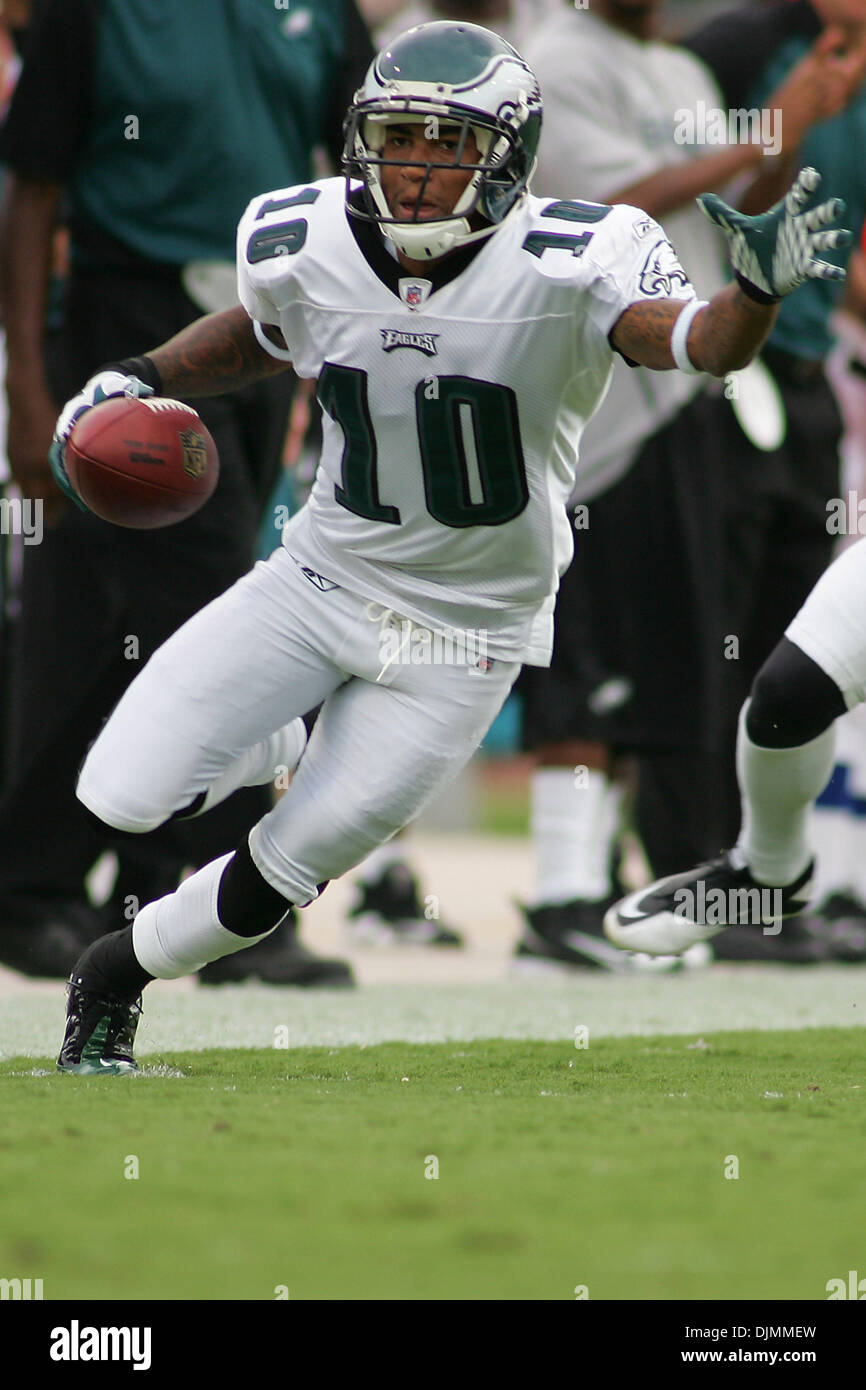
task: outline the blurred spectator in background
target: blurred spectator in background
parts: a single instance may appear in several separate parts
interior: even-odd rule
[[[18,50],[18,37],[25,28],[29,19],[30,0],[13,0],[13,3],[5,3],[0,11],[0,121],[5,119],[10,101],[20,70],[20,56]]]
[[[222,463],[218,490],[198,516],[163,531],[136,532],[113,527],[65,503],[50,476],[46,456],[59,406],[99,367],[146,351],[206,312],[233,304],[235,228],[248,201],[259,192],[311,179],[313,147],[322,144],[339,160],[344,112],[373,52],[354,0],[321,0],[289,9],[260,0],[35,0],[22,73],[0,141],[8,171],[0,251],[0,283],[8,349],[9,464],[24,497],[44,503],[43,543],[25,547],[11,702],[10,764],[0,810],[0,962],[31,974],[65,975],[87,941],[129,920],[139,905],[175,888],[181,873],[229,850],[269,803],[268,787],[240,793],[217,811],[146,837],[114,842],[107,827],[90,820],[74,794],[77,769],[105,717],[144,661],[180,624],[249,569],[261,513],[276,478],[292,389],[286,376],[195,405],[216,441]],[[318,960],[301,947],[292,921],[245,955],[239,972],[220,962],[201,974],[211,984],[253,975],[272,982],[350,984],[345,964]],[[71,263],[56,331],[46,334],[51,240],[62,218],[69,219]],[[90,906],[84,876],[108,848],[116,852],[120,870],[104,916]]]
[[[413,0],[394,13],[387,23],[381,25],[377,31],[377,41],[384,46],[399,33],[418,24],[438,20],[465,21],[477,24],[496,32],[521,51],[540,20],[562,6],[562,0]]]
[[[367,23],[373,28],[380,25],[406,7],[406,0],[359,0],[359,7]]]
[[[755,455],[725,399],[707,391],[704,379],[675,373],[650,375],[617,362],[609,396],[584,435],[575,501],[576,555],[559,588],[553,667],[523,672],[526,740],[540,761],[531,786],[537,884],[517,956],[551,958],[576,966],[624,967],[602,936],[603,911],[616,892],[615,867],[619,845],[621,792],[616,761],[624,752],[641,754],[635,816],[654,874],[670,873],[706,858],[721,843],[722,817],[714,819],[713,781],[724,720],[725,638],[732,633],[725,526],[731,453]],[[775,88],[763,103],[777,115],[772,127],[739,141],[726,133],[728,100],[703,62],[690,53],[654,39],[661,0],[596,0],[590,11],[567,9],[540,27],[525,52],[540,81],[546,114],[534,191],[541,195],[568,188],[575,198],[636,204],[663,224],[700,296],[710,298],[722,275],[717,235],[693,204],[696,194],[741,180],[739,204],[753,213],[771,205],[790,184],[803,134],[846,105],[860,80],[859,58],[836,57],[837,35],[815,41],[822,25],[808,5],[782,3],[741,13],[725,30],[724,53],[746,54],[756,74],[793,35],[797,54],[777,69]],[[830,555],[810,564],[807,546],[790,612],[795,611]],[[681,271],[652,261],[656,240],[647,221],[647,273],[663,283]],[[725,111],[725,134],[714,139],[696,119],[699,112]],[[812,937],[802,947],[786,932],[784,950],[805,961],[817,958]],[[820,196],[846,193],[830,177]],[[712,67],[715,39],[699,53]],[[731,391],[746,396],[746,382],[739,377]]]
[[[9,650],[11,606],[8,577],[20,563],[21,538],[15,538],[5,526],[0,529],[0,785],[4,779],[5,743],[3,735],[10,664]],[[20,43],[29,18],[30,0],[11,0],[0,6],[0,125],[4,122],[20,70]],[[0,390],[0,495],[9,477],[6,455],[7,413],[4,393]],[[0,317],[0,381],[4,380],[6,364],[5,338]],[[0,165],[0,198],[3,190],[4,172]]]

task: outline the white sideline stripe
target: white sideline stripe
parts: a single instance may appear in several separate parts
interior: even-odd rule
[[[146,990],[136,1046],[140,1057],[156,1054],[171,1065],[173,1051],[228,1047],[271,1047],[276,1026],[288,1025],[290,1046],[374,1044],[387,1041],[434,1042],[500,1038],[563,1041],[570,1059],[587,1055],[573,1048],[575,1026],[587,1026],[592,1037],[658,1034],[705,1036],[712,1031],[866,1025],[866,967],[719,966],[676,974],[617,975],[599,969],[575,975],[512,973],[512,953],[522,925],[514,901],[527,901],[533,887],[533,858],[528,838],[411,831],[405,846],[426,894],[440,894],[442,919],[466,934],[467,950],[413,946],[366,948],[350,941],[346,928],[353,874],[331,884],[320,900],[301,913],[302,940],[317,953],[350,959],[361,987],[355,991],[289,990],[252,985],[206,989],[189,980],[155,983]],[[59,1046],[64,1014],[64,983],[27,980],[0,968],[0,1056],[54,1057]]]
[[[157,982],[148,988],[135,1050],[141,1059],[158,1052],[170,1064],[174,1052],[215,1048],[272,1048],[277,1026],[288,1026],[290,1047],[369,1045],[392,1041],[423,1043],[508,1039],[561,1041],[570,1059],[585,1055],[573,1045],[576,1025],[588,1027],[591,1053],[592,1038],[661,1034],[702,1036],[723,1031],[862,1026],[866,1023],[866,967],[763,967],[717,966],[676,976],[587,974],[586,978],[521,975],[482,985],[371,985],[354,991],[288,990],[252,985],[206,989],[189,982]],[[5,996],[0,1021],[0,1058],[54,1056],[60,1043],[64,1011],[63,984],[32,983]],[[13,977],[3,971],[0,992]],[[431,954],[429,948],[416,948],[415,957]]]

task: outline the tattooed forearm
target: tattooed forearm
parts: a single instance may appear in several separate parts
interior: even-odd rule
[[[147,354],[159,370],[165,395],[184,397],[210,396],[224,393],[285,370],[289,364],[272,357],[262,349],[254,335],[253,324],[242,305],[199,319],[162,346]]]
[[[696,315],[689,329],[687,349],[690,360],[700,370],[719,377],[743,367],[750,362],[771,331],[778,310],[776,306],[763,306],[748,298],[736,284],[731,284],[714,296],[707,306]],[[682,302],[667,300],[649,300],[633,304],[619,319],[611,335],[612,344],[629,358],[651,368],[662,370],[676,367],[670,349],[671,332],[682,309]]]
[[[761,305],[745,295],[737,284],[732,284],[713,297],[706,309],[697,315],[689,331],[687,350],[694,365],[712,375],[720,377],[746,366],[759,350],[771,332],[778,313],[778,305]]]
[[[645,300],[630,306],[617,322],[611,336],[614,346],[627,357],[645,366],[661,370],[673,368],[675,364],[670,349],[671,332],[682,307],[681,303],[668,300]]]

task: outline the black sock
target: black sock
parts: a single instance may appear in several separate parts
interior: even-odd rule
[[[219,883],[217,905],[217,916],[223,927],[241,937],[259,936],[274,928],[291,910],[292,904],[262,876],[251,857],[246,838],[240,845],[224,870]]]
[[[142,968],[134,952],[132,942],[132,924],[125,928],[102,937],[87,948],[74,968],[73,974],[75,978],[81,978],[84,988],[129,1002],[136,1000],[146,984],[155,978]]]
[[[838,718],[846,712],[845,699],[838,685],[822,668],[791,641],[784,636],[756,676],[751,691],[751,702],[746,721],[746,731],[752,743],[765,748],[780,749],[803,746],[817,738]]]

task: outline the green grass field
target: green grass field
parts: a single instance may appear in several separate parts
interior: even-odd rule
[[[583,1049],[561,1042],[488,1041],[419,1045],[191,1052],[146,1057],[143,1074],[128,1079],[57,1076],[50,1059],[15,1058],[0,1064],[3,1124],[0,1136],[0,1273],[43,1279],[45,1299],[274,1299],[282,1286],[292,1299],[574,1299],[578,1285],[593,1299],[826,1299],[826,1282],[864,1264],[862,1155],[866,1138],[866,1068],[863,1029],[806,1030],[600,1039]]]

